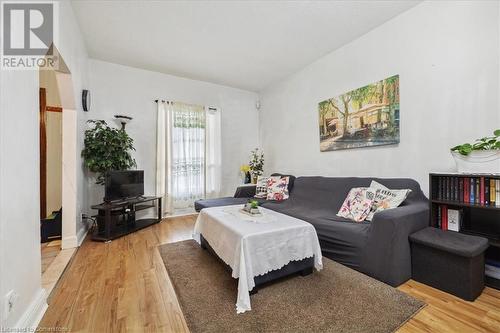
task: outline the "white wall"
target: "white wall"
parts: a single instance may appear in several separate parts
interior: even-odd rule
[[[56,45],[71,73],[71,79],[73,87],[74,105],[74,109],[76,113],[78,132],[75,134],[77,139],[75,152],[76,172],[76,183],[70,185],[73,192],[76,191],[76,214],[72,214],[75,220],[77,237],[76,244],[81,242],[87,228],[81,221],[81,213],[86,212],[88,208],[88,189],[87,180],[84,173],[83,163],[80,152],[83,148],[83,134],[81,129],[85,124],[86,119],[81,104],[81,94],[83,89],[88,89],[88,56],[85,44],[72,8],[70,2],[66,1],[60,1],[59,36],[59,44]]]
[[[35,70],[19,71],[1,71],[0,78],[0,242],[0,327],[24,327],[37,323],[46,306],[45,294],[41,287],[39,184],[39,107],[38,103],[39,73]],[[69,2],[60,2],[60,42],[57,46],[72,73],[75,96],[79,96],[81,90],[85,85],[86,61],[87,55]],[[9,317],[4,317],[4,295],[11,290],[15,290],[19,296]],[[82,207],[86,206],[86,189],[82,171],[80,169],[78,183],[73,186],[79,197],[78,201]],[[79,114],[82,114],[80,107],[77,100]]]
[[[264,90],[261,94],[262,103],[260,129],[262,143],[267,157],[266,172],[276,171],[302,175],[411,177],[419,181],[425,192],[428,185],[428,173],[433,170],[452,170],[455,166],[448,150],[451,146],[489,134],[499,126],[498,90],[499,56],[499,11],[497,2],[446,2],[437,1],[422,3],[363,36],[315,62],[292,76]],[[400,145],[326,152],[319,152],[318,102],[395,74],[400,74],[401,140]]]
[[[103,119],[112,125],[119,126],[112,116],[116,114],[123,114],[135,118],[126,126],[128,134],[134,139],[136,151],[134,155],[138,169],[145,169],[145,194],[155,194],[156,140],[156,106],[155,99],[163,99],[217,107],[221,108],[222,122],[222,189],[223,195],[233,195],[236,186],[240,183],[239,169],[241,164],[248,162],[250,150],[258,146],[258,112],[255,108],[255,102],[259,99],[256,93],[200,81],[191,80],[164,74],[128,67],[90,59],[90,77],[92,100],[91,110],[85,115],[90,119]],[[93,186],[90,197],[90,203],[98,203],[103,199],[102,186]]]
[[[31,305],[38,302],[38,298],[41,291],[40,231],[39,184],[38,89],[38,71],[5,71],[1,74],[0,89],[1,93],[0,100],[0,222],[0,266],[2,271],[0,277],[0,294],[1,306],[4,307],[4,296],[9,290],[14,290],[20,295],[9,318],[4,318],[4,311],[0,312],[0,326],[4,325],[8,327],[14,326]]]

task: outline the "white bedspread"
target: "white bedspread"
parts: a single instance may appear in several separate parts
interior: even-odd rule
[[[317,270],[322,269],[322,255],[316,232],[313,226],[305,221],[260,207],[262,216],[254,217],[238,212],[244,205],[204,208],[198,216],[194,229],[193,237],[199,244],[201,233],[222,260],[232,268],[232,277],[239,279],[236,307],[237,313],[242,313],[251,309],[249,292],[255,287],[254,277],[279,269],[291,261],[296,261],[314,256],[314,265]]]

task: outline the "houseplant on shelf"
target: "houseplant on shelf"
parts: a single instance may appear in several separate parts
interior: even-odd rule
[[[250,169],[250,173],[252,177],[252,183],[256,184],[257,182],[257,178],[263,174],[264,158],[264,154],[257,148],[251,152],[251,158],[249,163]]]
[[[133,139],[127,134],[123,128],[119,129],[108,126],[104,120],[89,120],[86,122],[95,125],[85,131],[84,148],[81,153],[86,167],[92,172],[97,173],[96,183],[101,185],[105,183],[105,173],[112,170],[127,170],[137,165],[130,152],[135,149],[133,145]]]
[[[493,132],[493,136],[478,139],[473,143],[465,143],[451,148],[451,153],[455,160],[457,166],[458,172],[485,173],[500,173],[500,129],[498,129]]]

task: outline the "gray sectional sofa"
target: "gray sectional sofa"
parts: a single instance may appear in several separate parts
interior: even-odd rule
[[[374,278],[393,286],[398,286],[411,278],[411,260],[408,236],[413,233],[428,226],[429,222],[429,211],[428,202],[419,185],[414,179],[391,179],[344,177],[300,177],[296,178],[292,176],[294,181],[289,187],[290,193],[289,199],[281,202],[261,200],[261,205],[266,208],[299,218],[312,224],[316,229],[322,250],[324,256],[364,273]],[[400,207],[376,213],[372,221],[358,223],[336,216],[351,187],[368,187],[373,179],[391,189],[409,189],[413,190]],[[195,207],[198,212],[203,208],[246,203],[253,193],[248,188],[236,192],[235,197],[204,200],[200,200],[195,203]]]

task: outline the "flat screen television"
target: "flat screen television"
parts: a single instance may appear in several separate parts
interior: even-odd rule
[[[106,174],[105,189],[105,194],[104,201],[111,201],[120,200],[137,197],[144,195],[144,170],[128,170],[126,171],[110,171]]]

